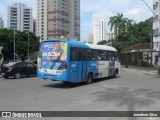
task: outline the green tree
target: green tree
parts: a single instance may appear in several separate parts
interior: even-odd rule
[[[3,46],[2,54],[3,53],[6,61],[7,60],[13,59],[14,49],[14,43],[13,45],[14,41],[13,42],[14,38],[14,34],[13,30],[4,29],[0,29],[0,46]],[[16,43],[16,54],[21,57],[24,56],[26,58],[27,58],[28,50],[28,33],[24,32],[16,31],[15,41]],[[34,53],[33,52],[38,50],[39,44],[39,38],[34,35],[34,34],[30,32],[29,35],[29,43],[30,43],[29,45],[30,53]]]
[[[123,14],[117,13],[117,15],[112,17],[110,17],[110,19],[108,23],[109,26],[110,24],[110,31],[112,31],[114,27],[114,31],[115,37],[119,37],[119,38],[123,37],[123,39],[127,30],[128,22],[128,18],[124,18]]]
[[[106,45],[108,42],[105,40],[98,42],[97,45]]]
[[[129,26],[128,29],[129,33],[128,31],[127,42],[128,43],[126,47],[128,47],[135,44],[140,43],[149,43],[151,42],[152,32],[152,18],[150,18],[146,20],[138,23],[139,24],[134,24]]]
[[[134,20],[129,20],[128,18],[124,18],[123,14],[117,13],[117,15],[110,17],[109,23],[108,23],[110,26],[110,30],[112,31],[114,27],[115,40],[114,38],[113,45],[120,51],[127,48],[128,47],[135,44],[140,43],[150,43],[152,30],[152,18],[150,18],[144,21],[140,22],[137,25]],[[130,24],[133,22],[135,24]]]

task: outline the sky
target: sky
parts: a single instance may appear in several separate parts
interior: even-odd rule
[[[81,0],[81,38],[84,39],[85,39],[86,34],[92,33],[92,21],[96,20],[103,19],[108,23],[110,17],[115,15],[118,13],[123,13],[124,17],[126,17],[130,19],[134,19],[137,23],[144,20],[149,18],[150,17],[154,15],[152,13],[145,3],[141,0]],[[5,26],[7,26],[7,7],[8,5],[12,5],[13,3],[22,2],[22,3],[27,5],[27,7],[32,7],[33,11],[33,18],[36,18],[36,0],[0,0],[0,17],[4,17],[3,18],[5,22]],[[145,0],[152,9],[152,0]],[[110,32],[108,24],[106,24],[105,28],[108,33]]]

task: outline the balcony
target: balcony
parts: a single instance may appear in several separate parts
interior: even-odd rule
[[[160,27],[160,21],[158,20],[154,22],[153,25],[153,29],[155,29]]]

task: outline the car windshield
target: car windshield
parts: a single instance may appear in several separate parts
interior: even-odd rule
[[[18,62],[11,62],[9,63],[4,65],[4,66],[9,67],[14,65]]]

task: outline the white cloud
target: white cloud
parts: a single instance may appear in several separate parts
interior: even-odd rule
[[[131,10],[130,10],[125,13],[126,15],[127,16],[132,15],[136,15],[140,13],[140,9],[133,9]]]
[[[91,20],[88,26],[88,31],[91,31],[92,22],[93,20],[104,19],[106,20],[106,25],[108,25],[109,19],[110,17],[116,15],[118,13],[123,13],[124,17],[126,17],[130,19],[134,19],[137,23],[138,22],[142,21],[152,16],[152,14],[151,12],[143,1],[139,0],[119,0],[121,1],[113,0],[81,0],[82,4],[81,5],[81,11],[87,14],[88,12],[88,14],[92,13],[92,15]],[[150,0],[144,0],[149,4],[147,5],[152,6],[152,1]],[[109,32],[109,26],[106,26],[106,28]],[[80,23],[83,24],[85,23]]]
[[[109,4],[109,0],[81,0],[81,11],[84,12],[92,12],[92,13],[96,12],[100,12],[101,10],[106,8]]]
[[[107,22],[109,21],[109,17],[110,17],[117,14],[119,11],[119,13],[123,13],[125,17],[136,20],[138,22],[146,19],[153,15],[152,14],[151,12],[143,1],[139,0],[99,0],[81,0],[81,15],[86,15],[81,22],[81,26],[85,27],[85,29],[81,28],[83,33],[87,33],[85,32],[88,31],[88,34],[91,30],[92,20],[96,20],[98,19],[105,18]],[[0,0],[0,16],[2,16],[5,21],[5,25],[7,22],[7,7],[8,5],[12,5],[14,3],[20,2],[27,5],[27,7],[32,7],[33,11],[33,18],[36,18],[36,1],[38,0]],[[152,0],[145,0],[151,8],[152,8]],[[87,16],[88,14],[89,16],[89,17]],[[87,20],[85,20],[86,18]],[[85,22],[87,21],[87,23]]]

